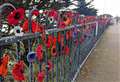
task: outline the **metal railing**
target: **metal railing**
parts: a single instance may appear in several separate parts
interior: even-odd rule
[[[97,21],[98,20],[91,22],[85,23],[81,25],[79,24],[72,25],[64,28],[62,29],[60,28],[48,29],[43,33],[38,33],[40,32],[34,33],[32,33],[31,24],[31,18],[32,14],[31,14],[33,10],[31,10],[29,14],[29,20],[28,18],[29,23],[28,28],[29,26],[29,33],[24,34],[21,36],[14,36],[14,35],[6,37],[1,37],[0,40],[0,56],[2,57],[4,53],[9,53],[10,57],[14,55],[15,60],[14,64],[19,61],[22,60],[24,61],[26,65],[24,75],[25,73],[25,78],[27,79],[18,81],[19,82],[69,82],[74,81],[75,75],[79,67],[83,62],[86,58],[98,39],[99,39],[101,35],[105,30],[108,26],[108,24],[106,23],[102,24]],[[1,76],[0,81],[1,82],[7,82],[8,76],[13,82],[15,81],[12,75],[12,73],[10,69],[9,72],[7,76],[5,77]],[[42,57],[43,56],[41,60],[38,59],[36,49],[40,44],[42,47],[41,51],[38,53],[42,53]],[[24,49],[21,49],[21,44],[23,48],[24,46]],[[22,74],[24,73],[22,72],[21,72]]]
[[[89,26],[89,24],[96,24],[99,22],[94,22],[86,25],[80,26],[82,25],[77,25],[65,28],[66,29],[53,29],[44,31],[47,33],[45,35],[47,39],[50,34],[52,34],[52,38],[53,37],[59,38],[58,33],[61,33],[63,37],[64,44],[63,46],[57,41],[55,45],[57,46],[56,49],[56,54],[58,54],[54,57],[55,56],[48,57],[51,55],[50,50],[45,45],[44,48],[44,61],[40,62],[35,59],[36,60],[28,65],[30,65],[28,70],[30,71],[30,74],[27,75],[27,78],[30,78],[29,81],[27,79],[27,82],[39,82],[36,78],[34,74],[35,67],[34,69],[33,64],[36,63],[39,68],[38,72],[39,71],[41,71],[42,65],[44,62],[46,66],[44,82],[71,82],[74,77],[74,76],[77,71],[78,66],[82,63],[87,56],[90,51],[103,32],[107,26],[108,25],[99,25],[98,23],[97,32],[98,32],[96,36],[96,26],[94,27],[89,27],[89,32],[86,32],[84,31],[86,26]],[[27,53],[28,53],[32,51],[34,52],[36,52],[32,50],[32,46],[28,46],[33,42],[33,40],[39,41],[35,44],[44,44],[40,42],[39,39],[41,39],[41,34],[39,33],[27,33],[29,34],[25,34],[22,36],[14,36],[4,37],[0,38],[0,46],[1,50],[0,50],[1,52],[3,48],[2,47],[6,45],[11,45],[15,43],[16,43],[18,47],[17,48],[19,49],[16,49],[16,56],[20,56],[16,58],[18,58],[18,60],[22,59],[19,53],[20,41],[27,41],[27,40],[31,42],[29,44],[28,42]],[[72,36],[71,36],[68,41],[66,37],[66,32],[72,30]],[[49,60],[52,61],[52,66],[51,70],[49,70],[48,63]],[[66,54],[64,49],[67,45],[69,49],[69,54]],[[30,51],[29,48],[29,47],[31,47]],[[28,76],[31,75],[30,77]]]

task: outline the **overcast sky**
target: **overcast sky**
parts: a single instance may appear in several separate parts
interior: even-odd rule
[[[95,5],[95,9],[96,7],[99,11],[98,10],[99,13],[97,14],[109,13],[107,14],[112,14],[114,16],[120,16],[120,0],[94,0],[93,4]]]

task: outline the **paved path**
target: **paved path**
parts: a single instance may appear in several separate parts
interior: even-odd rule
[[[80,74],[78,76],[76,80],[76,82],[120,82],[120,25],[113,25],[109,27],[104,34],[102,38],[95,49],[92,53],[91,55],[84,66],[83,67]]]

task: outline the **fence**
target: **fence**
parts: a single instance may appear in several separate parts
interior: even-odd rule
[[[2,76],[1,74],[1,80],[0,82],[7,82],[11,80],[11,82],[14,82],[15,80],[19,82],[69,82],[73,81],[74,78],[78,68],[83,62],[88,55],[88,54],[91,50],[97,41],[108,26],[108,24],[106,23],[100,23],[99,21],[95,20],[95,21],[82,24],[83,25],[78,24],[72,25],[65,28],[60,28],[48,29],[43,33],[38,33],[40,32],[34,33],[27,33],[21,36],[15,36],[1,37],[0,40],[0,49],[1,59],[4,53],[5,54],[9,54],[12,59],[10,60],[14,60],[13,64],[9,64],[11,65],[9,69],[8,72],[7,76]],[[6,69],[8,69],[9,68],[4,67],[8,64],[6,64],[2,66]],[[30,28],[28,29],[31,29],[31,25],[29,25]],[[29,19],[29,23],[30,21],[32,19]],[[24,50],[23,48],[24,46]]]

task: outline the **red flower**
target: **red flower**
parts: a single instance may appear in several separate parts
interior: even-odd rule
[[[69,11],[65,14],[69,17],[73,17],[75,15],[70,11]]]
[[[43,60],[43,50],[42,45],[38,45],[38,47],[36,49],[36,55],[38,56],[36,56],[40,62],[41,61]]]
[[[32,15],[38,16],[39,15],[39,11],[38,10],[34,10],[32,13]]]
[[[8,72],[8,68],[7,65],[9,61],[10,58],[8,54],[4,54],[4,57],[1,58],[0,63],[0,75],[4,77],[6,76]]]
[[[51,41],[48,40],[46,43],[46,47],[49,48],[51,47]]]
[[[53,45],[56,45],[57,41],[57,38],[55,36],[53,39]]]
[[[49,41],[51,45],[53,41],[53,39],[52,35],[49,35],[48,37],[48,41]]]
[[[51,71],[53,68],[53,64],[50,59],[49,61],[48,59],[48,71]]]
[[[48,14],[49,17],[52,17],[57,20],[58,18],[58,12],[55,10],[50,10]]]
[[[24,19],[24,15],[25,11],[23,8],[17,8],[19,9],[15,10],[8,15],[7,18],[9,25],[17,25],[18,24],[20,20]]]
[[[49,35],[47,39],[46,44],[47,48],[50,48],[52,44],[52,39],[53,41],[52,35]]]
[[[60,22],[59,24],[59,28],[65,28],[66,26],[64,22]]]
[[[65,55],[69,55],[70,54],[70,50],[68,46],[66,44],[65,49]]]
[[[43,26],[39,24],[33,20],[32,21],[32,31],[33,33],[38,32],[43,32]],[[28,20],[26,20],[23,24],[22,29],[23,27],[23,31],[28,32],[29,32],[28,24]]]
[[[58,43],[61,43],[61,34],[62,33],[58,32],[58,38],[57,36]]]
[[[54,58],[57,54],[57,52],[56,45],[53,45],[51,49],[51,54]]]
[[[67,31],[66,34],[66,40],[69,40],[70,38],[70,31]]]
[[[61,46],[64,46],[64,35],[62,35],[61,38]]]
[[[38,82],[43,82],[45,77],[45,73],[43,72],[39,72],[38,75]]]
[[[72,38],[72,32],[74,31],[70,30],[70,38]]]
[[[70,17],[66,17],[66,20],[64,20],[64,24],[67,26],[71,24],[72,23],[72,19]]]
[[[24,65],[25,65],[23,61],[18,61],[14,66],[12,70],[12,74],[15,80],[20,81],[25,80],[25,77],[23,73],[24,71]]]

